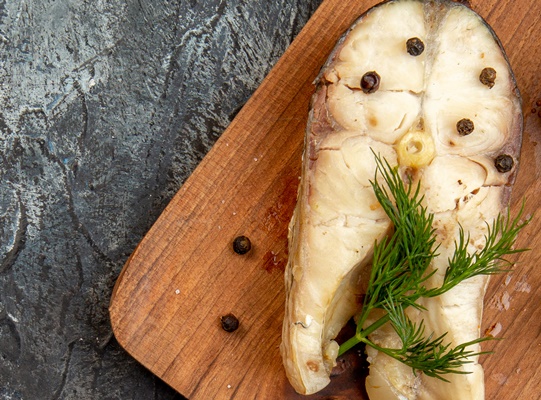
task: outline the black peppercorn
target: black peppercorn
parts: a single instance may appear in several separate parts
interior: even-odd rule
[[[370,72],[365,73],[361,79],[361,89],[362,89],[364,93],[368,94],[376,92],[379,88],[380,82],[380,77],[378,73],[374,71],[370,71]]]
[[[233,250],[238,254],[243,255],[247,253],[251,250],[251,242],[248,237],[244,236],[239,236],[234,239],[233,244]]]
[[[469,119],[464,118],[457,122],[456,127],[458,132],[460,136],[465,136],[471,134],[474,130],[474,123]]]
[[[492,68],[488,67],[483,69],[479,77],[481,83],[491,88],[495,85],[496,75],[496,70]]]
[[[514,165],[514,161],[512,157],[510,155],[505,154],[501,155],[500,155],[496,158],[494,163],[496,168],[500,173],[504,173],[508,172],[512,169]]]
[[[232,332],[238,329],[239,325],[239,321],[237,317],[230,313],[221,317],[220,318],[221,325],[223,330],[227,332]]]
[[[418,38],[417,37],[413,37],[413,38],[408,39],[406,43],[407,52],[411,55],[413,56],[417,56],[421,55],[424,51],[425,47],[423,42]]]

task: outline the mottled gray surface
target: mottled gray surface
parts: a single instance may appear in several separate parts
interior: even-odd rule
[[[112,337],[107,309],[113,285],[126,259],[188,175],[195,168],[322,0],[155,0],[0,0],[0,399],[174,399],[181,398],[127,355]]]

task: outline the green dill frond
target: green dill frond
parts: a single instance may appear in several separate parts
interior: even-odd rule
[[[453,347],[449,343],[445,344],[446,332],[432,340],[434,334],[425,337],[425,328],[423,320],[416,324],[406,315],[404,307],[398,307],[392,303],[388,303],[385,309],[388,313],[389,320],[402,343],[402,347],[398,349],[380,348],[382,352],[398,360],[412,368],[414,373],[421,372],[428,376],[434,377],[444,381],[448,381],[441,375],[452,373],[464,374],[468,372],[461,367],[472,362],[471,358],[484,354],[483,352],[475,352],[467,349],[470,347],[481,342],[492,339],[488,337],[481,338]]]
[[[388,349],[384,352],[392,356],[413,369],[414,373],[421,372],[426,375],[432,377],[448,382],[442,375],[451,373],[460,374],[467,374],[470,373],[463,368],[465,364],[473,363],[472,359],[487,352],[477,352],[472,350],[468,350],[469,347],[493,338],[489,337],[479,338],[466,343],[461,344],[452,348],[450,343],[445,344],[444,340],[447,334],[444,334],[432,340],[432,335],[426,338],[421,339],[405,351],[401,350]]]
[[[455,251],[452,258],[448,262],[448,266],[442,286],[430,292],[429,297],[437,296],[450,290],[463,281],[478,275],[491,275],[509,271],[511,264],[505,257],[514,254],[526,251],[528,249],[513,249],[519,232],[531,221],[531,217],[525,220],[521,220],[524,209],[524,203],[519,212],[515,218],[511,219],[509,209],[506,217],[499,214],[490,226],[487,222],[487,232],[484,246],[481,250],[471,253],[468,250],[470,239],[469,235],[466,235],[462,227],[460,228],[458,241],[455,242]]]
[[[476,352],[468,348],[491,338],[480,338],[452,347],[446,340],[446,333],[434,338],[434,332],[426,335],[424,321],[414,323],[404,311],[410,307],[423,311],[424,307],[416,302],[421,298],[434,297],[443,294],[465,280],[478,275],[490,275],[504,271],[511,264],[504,257],[526,250],[513,248],[519,232],[532,218],[522,221],[524,203],[517,217],[511,219],[508,211],[506,219],[500,215],[487,228],[484,247],[476,252],[469,253],[470,236],[460,227],[454,254],[451,258],[441,287],[427,289],[425,283],[436,271],[429,266],[437,255],[437,248],[435,230],[432,226],[434,217],[423,204],[423,198],[420,194],[420,184],[404,183],[399,174],[398,167],[394,167],[374,153],[377,167],[375,176],[371,184],[377,199],[392,223],[394,233],[375,243],[372,269],[361,313],[358,318],[356,334],[340,346],[339,356],[361,342],[382,352],[411,367],[415,373],[420,372],[447,382],[443,375],[450,373],[469,373],[462,367],[484,352]],[[382,348],[367,337],[387,323],[391,324],[402,343],[402,348]],[[382,317],[365,327],[369,316],[377,309],[385,311]],[[383,185],[378,179],[379,175],[384,179]]]

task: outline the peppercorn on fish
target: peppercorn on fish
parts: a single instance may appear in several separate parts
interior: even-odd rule
[[[522,132],[522,117],[519,93],[501,44],[485,21],[465,5],[448,0],[395,0],[385,2],[371,9],[358,20],[340,40],[318,78],[306,132],[302,174],[297,204],[290,226],[289,261],[285,272],[286,304],[281,350],[286,373],[295,390],[303,394],[315,393],[327,385],[340,345],[334,340],[347,321],[358,312],[371,266],[374,244],[391,232],[391,223],[376,198],[370,183],[375,177],[377,154],[399,170],[402,176],[420,185],[424,205],[433,214],[438,252],[430,267],[437,271],[426,284],[436,286],[442,281],[462,226],[469,239],[469,252],[484,248],[487,228],[507,207],[517,168]],[[476,357],[460,368],[469,374],[447,374],[448,383],[419,373],[374,349],[367,349],[371,371],[365,383],[371,400],[484,399],[483,370]],[[413,321],[424,320],[425,332],[438,336],[446,332],[446,341],[456,345],[479,338],[484,295],[488,280],[487,276],[477,276],[463,282],[442,296],[418,301],[427,311],[410,308],[405,311]],[[373,342],[384,347],[401,348],[400,340],[387,324],[369,336]]]

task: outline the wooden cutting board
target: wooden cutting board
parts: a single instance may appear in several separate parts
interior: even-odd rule
[[[279,349],[284,302],[283,273],[287,258],[287,227],[295,202],[300,169],[303,138],[313,81],[339,36],[362,13],[375,4],[374,0],[325,0],[253,96],[177,194],[131,256],[116,283],[110,307],[111,321],[117,340],[136,360],[189,399],[293,399],[302,397],[295,394],[288,384],[282,368]],[[541,227],[537,215],[520,236],[518,246],[534,249],[514,258],[517,267],[509,275],[493,277],[486,299],[483,330],[492,328],[507,340],[490,342],[485,348],[496,353],[482,359],[486,372],[487,399],[541,399],[541,371],[538,367],[541,356],[541,274],[538,248],[541,244]],[[491,24],[506,48],[524,99],[525,129],[520,173],[515,187],[512,210],[516,212],[523,198],[527,200],[526,213],[534,213],[540,205],[541,138],[541,4],[538,0],[474,1],[471,6]],[[334,377],[329,387],[311,399],[364,399],[362,361],[357,351],[351,353],[344,364],[344,372]],[[250,237],[253,250],[243,257],[232,250],[232,239],[241,234]],[[240,319],[240,328],[231,334],[220,327],[220,317],[232,312]]]

